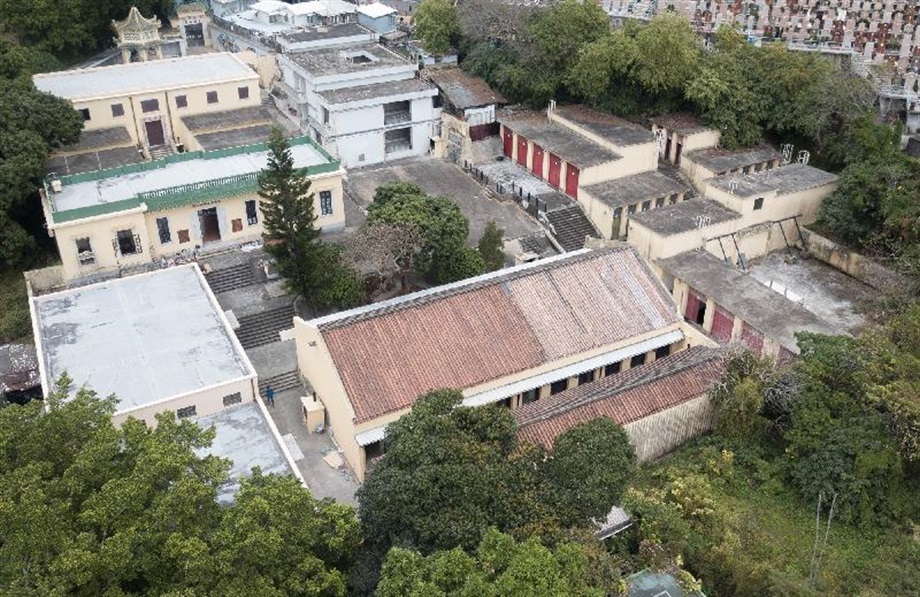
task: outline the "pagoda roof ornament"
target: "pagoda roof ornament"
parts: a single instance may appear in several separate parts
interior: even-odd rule
[[[136,6],[132,6],[126,19],[122,21],[112,21],[112,26],[118,34],[118,47],[147,47],[161,43],[159,32],[162,22],[155,16],[148,18],[142,16]]]

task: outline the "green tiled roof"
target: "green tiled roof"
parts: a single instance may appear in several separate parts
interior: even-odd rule
[[[162,211],[175,208],[213,202],[220,199],[248,193],[254,193],[258,190],[257,172],[242,174],[145,192],[126,200],[89,206],[70,210],[52,212],[54,223],[61,223],[128,210],[146,204],[149,211]],[[173,155],[159,160],[61,177],[61,182],[65,185],[106,179],[133,173],[158,169],[169,164],[199,159],[207,160],[223,158],[241,154],[267,151],[266,143],[204,152],[200,151]],[[309,137],[299,137],[288,140],[291,146],[309,144],[326,159],[326,163],[308,167],[300,171],[309,175],[315,175],[333,172],[339,169],[340,163],[332,158],[330,154]]]

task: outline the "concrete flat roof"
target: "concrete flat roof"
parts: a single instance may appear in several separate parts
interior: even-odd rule
[[[159,190],[182,185],[209,181],[237,175],[256,173],[266,167],[268,151],[259,151],[212,159],[195,159],[166,164],[159,168],[90,181],[64,185],[61,192],[51,195],[57,211],[63,211],[126,200],[135,197],[140,193]],[[296,167],[300,168],[324,164],[329,161],[309,143],[291,146],[291,151]]]
[[[499,121],[508,128],[541,146],[545,152],[550,152],[579,168],[586,168],[621,159],[621,156],[612,151],[585,138],[561,124],[549,122],[545,116],[536,114],[520,118],[507,118],[499,117]]]
[[[677,180],[657,171],[651,171],[587,186],[583,188],[588,194],[611,207],[622,207],[651,199],[656,199],[691,190]]]
[[[82,153],[64,156],[50,156],[47,167],[48,171],[58,176],[83,173],[129,165],[145,161],[135,146],[127,146],[101,150],[89,150]]]
[[[195,134],[195,139],[205,151],[211,151],[260,143],[268,139],[272,129],[272,124],[266,123],[262,124],[254,124],[249,126],[205,133]]]
[[[838,177],[831,173],[806,165],[795,163],[763,171],[744,175],[734,174],[726,174],[709,179],[709,184],[716,188],[742,198],[754,197],[775,191],[779,196],[784,195],[826,185],[837,181]]]
[[[587,130],[619,146],[626,146],[654,142],[655,138],[651,131],[640,126],[629,122],[613,115],[594,110],[582,105],[557,106],[556,111],[558,115]]]
[[[199,456],[211,455],[226,458],[232,461],[229,480],[218,489],[218,501],[223,504],[232,503],[240,485],[240,480],[251,475],[252,468],[259,467],[263,474],[292,475],[293,470],[279,443],[279,439],[273,431],[258,404],[250,402],[229,407],[208,416],[196,418],[195,422],[204,429],[214,426],[216,435],[211,447],[197,451]]]
[[[724,206],[717,202],[709,199],[691,199],[672,205],[637,213],[630,216],[631,220],[663,236],[669,236],[687,232],[699,227],[702,221],[704,227],[721,223],[734,219],[741,218],[741,214]]]
[[[81,133],[79,140],[76,144],[63,147],[60,151],[69,152],[79,152],[128,145],[134,149],[134,144],[127,128],[123,126],[117,126],[108,128],[90,130],[86,130]]]
[[[429,95],[437,95],[437,90],[433,85],[414,78],[379,83],[316,92],[331,105],[343,104],[370,99],[384,98],[401,95],[421,93],[425,92]]]
[[[232,81],[250,78],[257,79],[259,75],[237,57],[229,53],[213,53],[175,58],[33,75],[33,81],[39,90],[74,101],[106,97],[118,97]]]
[[[328,48],[285,54],[292,62],[314,76],[324,76],[345,74],[376,69],[412,65],[410,61],[378,44],[372,43],[344,47]],[[360,57],[365,57],[368,61],[360,61]],[[354,57],[359,57],[359,61],[355,61]]]
[[[684,158],[692,161],[717,174],[731,171],[731,170],[782,158],[781,154],[771,147],[760,147],[746,150],[732,151],[716,148],[710,148],[691,151],[683,154]]]
[[[272,117],[267,109],[262,106],[253,106],[239,109],[199,114],[182,117],[182,121],[191,132],[224,130],[229,128],[240,127],[246,124],[265,123],[273,123]]]
[[[358,36],[363,35],[373,38],[374,32],[356,23],[344,23],[332,25],[311,27],[300,31],[292,31],[281,34],[282,37],[293,42],[304,42],[325,40]]]
[[[693,289],[703,294],[768,337],[773,338],[790,351],[799,353],[794,334],[801,331],[806,331],[832,335],[847,331],[831,325],[800,305],[762,284],[753,277],[705,251],[686,252],[673,257],[657,261],[661,267],[676,278],[688,283]]]
[[[78,387],[85,385],[103,396],[114,394],[119,398],[118,412],[157,403],[187,393],[254,374],[247,358],[232,334],[223,315],[196,266],[192,264],[114,280],[34,298],[37,326],[35,334],[49,385],[66,371]]]

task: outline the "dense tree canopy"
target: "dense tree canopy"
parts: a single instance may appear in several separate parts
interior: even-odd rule
[[[422,0],[419,4],[414,15],[413,21],[418,37],[422,40],[425,50],[436,55],[440,55],[449,51],[453,40],[459,32],[459,26],[457,14],[454,3],[450,0]]]
[[[204,430],[189,421],[177,422],[172,412],[158,415],[155,429],[131,418],[118,429],[111,423],[116,398],[101,399],[85,388],[65,402],[69,380],[63,379],[49,400],[50,408],[46,413],[40,401],[0,409],[0,585],[15,595],[244,595],[345,595],[345,574],[358,541],[358,523],[350,507],[315,500],[294,478],[257,475],[243,482],[233,505],[223,508],[216,500],[218,487],[228,478],[229,462],[197,453],[212,442],[214,430]]]

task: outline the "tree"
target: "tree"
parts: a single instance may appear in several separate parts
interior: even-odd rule
[[[474,557],[457,548],[424,556],[414,551],[396,547],[390,550],[385,560],[377,593],[378,597],[400,597],[412,595],[479,596],[484,597],[518,595],[601,597],[615,592],[618,584],[615,580],[604,585],[595,582],[591,575],[589,559],[583,546],[576,543],[562,543],[551,549],[542,545],[534,538],[519,542],[493,528],[486,532]]]
[[[319,304],[316,294],[320,291],[322,256],[319,241],[320,229],[315,227],[314,195],[310,190],[311,184],[305,173],[295,168],[289,144],[278,127],[272,130],[268,144],[268,166],[258,174],[259,195],[262,199],[260,205],[264,219],[264,230],[265,251],[275,259],[279,272],[285,279],[290,291],[302,297],[315,307]]]
[[[545,464],[545,474],[550,492],[548,499],[561,523],[566,526],[585,526],[592,520],[603,520],[612,507],[619,504],[620,498],[635,470],[636,462],[635,451],[624,429],[608,418],[597,418],[569,429],[557,437],[554,443],[551,457]]]
[[[381,221],[364,224],[345,241],[344,259],[353,269],[365,276],[376,276],[381,282],[381,287],[386,290],[392,287],[398,278],[400,284],[400,289],[404,292],[409,288],[408,277],[413,270],[415,257],[424,248],[424,240],[418,226],[410,224],[400,226]]]
[[[413,21],[417,33],[427,51],[436,55],[446,54],[450,49],[452,40],[459,32],[459,24],[456,10],[453,3],[449,0],[422,0],[417,7]]]
[[[243,483],[235,504],[221,508],[216,499],[218,487],[228,478],[229,462],[218,457],[197,455],[213,441],[214,431],[203,429],[190,420],[178,421],[171,411],[158,415],[155,429],[133,418],[118,428],[111,423],[117,397],[100,398],[84,387],[67,399],[72,380],[61,378],[46,404],[36,401],[0,409],[0,577],[0,582],[7,592],[18,595],[201,595],[226,594],[295,595],[344,595],[343,575],[357,541],[357,522],[350,508],[316,500],[294,479],[256,474]]]
[[[478,251],[484,262],[485,266],[485,271],[494,271],[500,269],[504,266],[503,238],[504,230],[498,228],[494,221],[489,220],[478,243]]]
[[[466,245],[469,229],[468,219],[461,213],[456,203],[445,197],[432,197],[422,194],[399,194],[393,193],[381,204],[374,202],[368,208],[368,224],[383,222],[402,228],[414,227],[419,230],[424,240],[424,245],[414,258],[414,266],[417,273],[438,284],[451,282],[483,273],[484,265],[477,252]]]
[[[367,295],[363,279],[357,270],[349,263],[344,255],[345,249],[342,245],[320,243],[317,262],[317,287],[314,297],[314,303],[317,309],[323,310],[330,309],[347,309],[359,306],[366,303]]]
[[[404,181],[392,181],[379,186],[375,191],[372,204],[378,207],[383,205],[396,197],[403,196],[419,196],[423,197],[427,195],[420,186],[415,183]]]
[[[357,492],[359,516],[365,538],[384,550],[392,546],[403,546],[425,553],[458,547],[473,550],[491,525],[508,531],[541,519],[544,509],[535,499],[536,476],[535,466],[542,458],[538,450],[519,451],[516,426],[510,411],[494,405],[472,408],[461,406],[462,394],[453,390],[439,390],[420,396],[411,411],[387,427],[386,455],[369,474]]]

